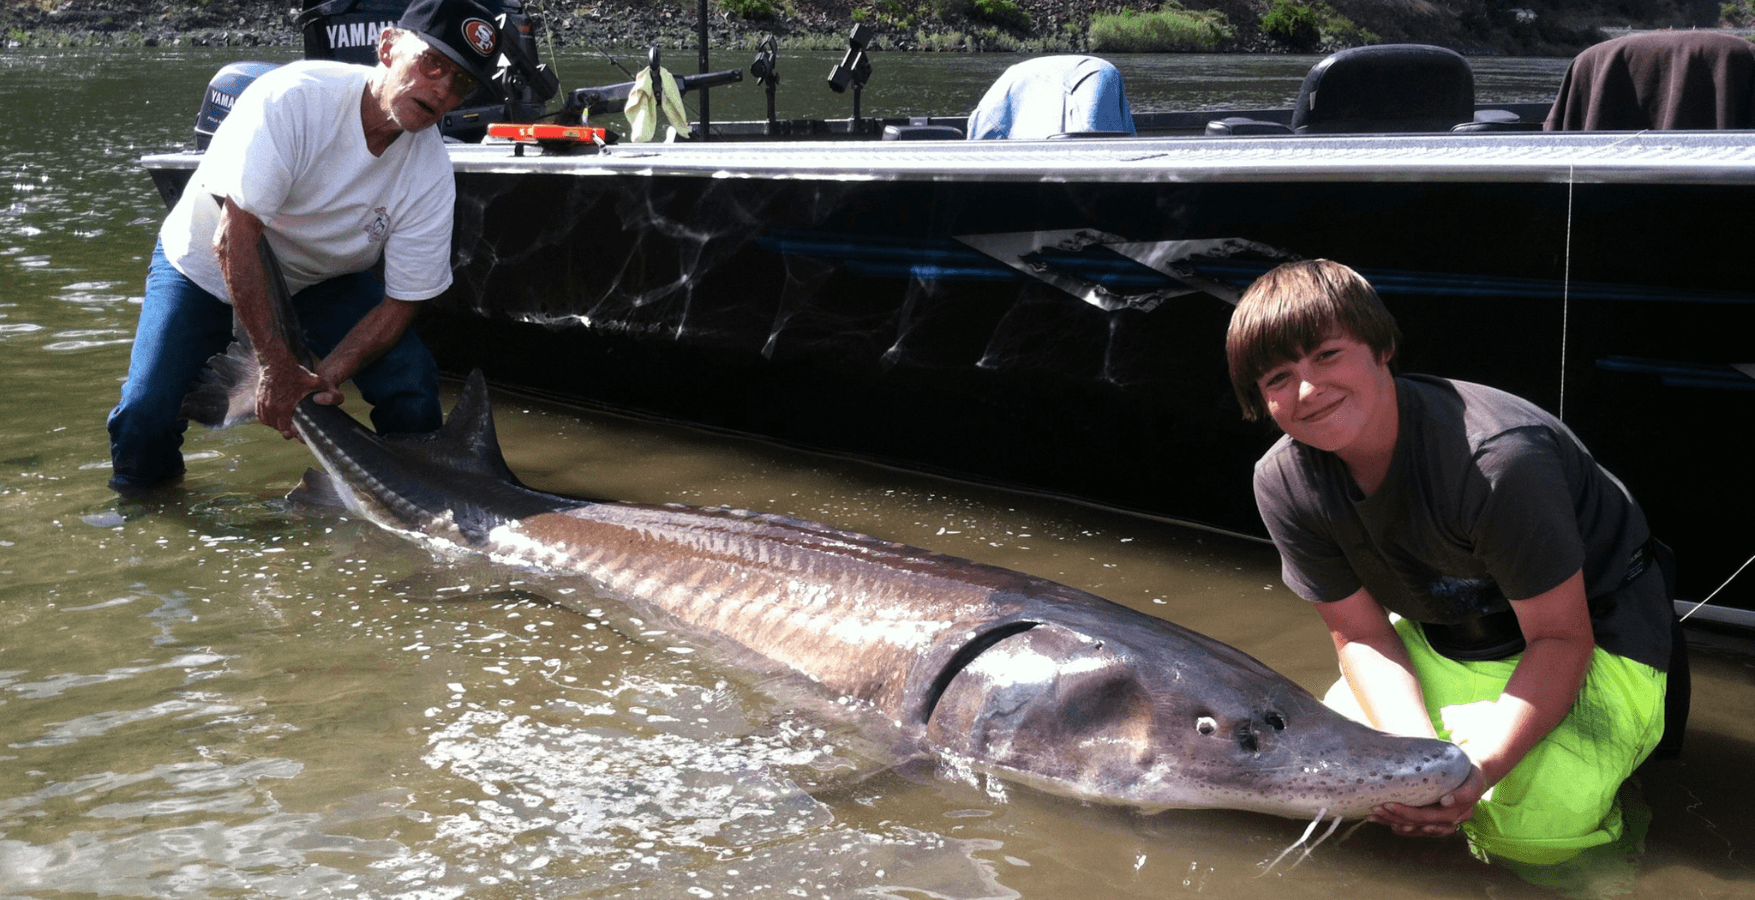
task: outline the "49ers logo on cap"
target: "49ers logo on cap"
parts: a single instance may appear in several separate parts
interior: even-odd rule
[[[483,57],[491,56],[497,48],[497,33],[492,24],[480,18],[468,18],[461,24],[461,32],[468,46]]]

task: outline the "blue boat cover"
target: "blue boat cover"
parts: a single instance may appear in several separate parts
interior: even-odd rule
[[[1011,67],[990,87],[969,118],[968,139],[1043,139],[1055,134],[1097,131],[1136,133],[1120,73],[1110,62],[1083,54],[1036,58]]]

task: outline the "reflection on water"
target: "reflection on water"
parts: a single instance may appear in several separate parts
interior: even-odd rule
[[[167,49],[156,52],[0,53],[0,95],[11,124],[0,145],[0,619],[0,896],[277,897],[1074,897],[1106,895],[1549,897],[1469,858],[1457,842],[1402,842],[1369,827],[1293,869],[1258,875],[1304,824],[1230,812],[1140,813],[1089,807],[902,756],[852,713],[786,681],[766,678],[575,586],[469,560],[440,559],[374,528],[279,500],[310,457],[258,428],[194,436],[186,491],[153,507],[119,505],[109,493],[102,419],[117,392],[160,206],[135,158],[186,142],[201,84],[230,54]],[[1313,689],[1333,678],[1333,661],[1315,617],[1283,591],[1267,548],[1141,520],[784,452],[766,446],[502,399],[499,421],[513,467],[543,489],[652,502],[675,500],[784,512],[1047,575],[1239,644]],[[1749,694],[1755,657],[1746,638],[1703,635],[1689,757],[1645,777],[1656,821],[1634,897],[1739,897],[1752,880]],[[1123,60],[1140,109],[1204,104],[1185,84],[1294,83],[1308,61],[1165,57]],[[902,71],[935,78],[946,109],[964,108],[1010,57],[882,58],[865,105],[877,111]],[[620,79],[571,74],[606,64],[581,56],[561,60],[569,85]],[[1185,69],[1160,81],[1134,74],[1156,66]],[[717,91],[716,115],[743,114]],[[816,60],[793,68],[802,89]]]

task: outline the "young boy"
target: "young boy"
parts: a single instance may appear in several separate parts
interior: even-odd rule
[[[1256,465],[1257,506],[1282,557],[1285,584],[1315,605],[1333,635],[1346,685],[1366,722],[1389,732],[1452,739],[1470,755],[1478,770],[1466,784],[1429,807],[1384,804],[1370,818],[1406,835],[1444,836],[1461,828],[1478,854],[1544,866],[1622,836],[1617,790],[1663,735],[1674,613],[1642,511],[1621,483],[1599,466],[1564,424],[1527,401],[1485,386],[1391,371],[1400,331],[1370,285],[1349,267],[1320,259],[1281,265],[1251,285],[1232,317],[1226,342],[1230,376],[1247,419],[1271,418],[1285,434]]]

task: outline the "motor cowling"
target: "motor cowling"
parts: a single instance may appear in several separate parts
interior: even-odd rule
[[[305,58],[331,60],[369,66],[376,65],[379,39],[384,29],[395,26],[405,12],[410,0],[304,0],[303,10],[295,21],[301,31]]]
[[[549,66],[540,62],[530,20],[521,0],[476,0],[501,28],[502,48],[496,80],[505,96],[503,101],[484,87],[442,118],[439,127],[448,140],[475,142],[484,138],[488,123],[501,121],[522,122],[534,121],[546,114],[546,102],[558,91],[558,82]],[[296,21],[303,36],[304,58],[332,60],[370,66],[377,64],[378,39],[385,28],[397,25],[411,0],[304,0],[303,9]]]
[[[262,61],[238,61],[226,65],[217,72],[207,85],[194,127],[194,142],[196,150],[205,150],[219,125],[226,117],[245,88],[264,73],[278,67],[278,63]]]
[[[490,121],[533,121],[545,115],[546,101],[556,93],[559,84],[548,66],[538,61],[531,25],[520,0],[480,0],[502,25],[504,42],[498,80],[508,96],[503,102],[482,89],[441,120],[440,130],[449,140],[480,141]],[[379,35],[399,21],[410,0],[306,0],[297,22],[303,35],[305,58],[334,60],[368,66],[376,65]],[[238,61],[220,68],[206,88],[194,131],[195,149],[204,150],[243,90],[258,77],[280,64],[261,61]]]

